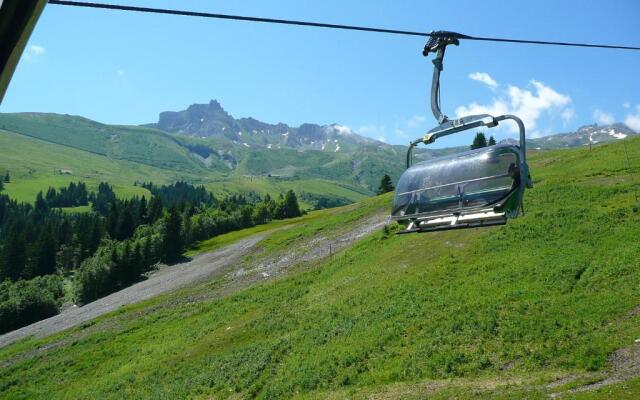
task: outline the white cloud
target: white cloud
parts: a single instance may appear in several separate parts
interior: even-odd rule
[[[407,122],[407,126],[410,128],[415,128],[421,125],[426,121],[426,117],[422,115],[413,115]]]
[[[473,80],[483,83],[492,89],[496,89],[499,85],[498,84],[488,73],[480,72],[475,72],[470,74],[469,73],[468,77]]]
[[[594,110],[593,117],[595,121],[599,124],[604,125],[608,125],[612,124],[616,121],[615,120],[612,114],[608,113],[605,112],[599,109],[595,109],[597,110]]]
[[[348,126],[344,125],[337,124],[334,124],[330,125],[325,128],[325,132],[329,133],[334,132],[342,136],[350,134],[354,132]]]
[[[626,117],[624,122],[627,126],[635,131],[640,133],[640,114],[631,114]]]
[[[562,94],[536,80],[531,80],[530,83],[535,89],[535,95],[532,91],[509,85],[506,94],[507,98],[494,98],[492,103],[484,105],[473,102],[467,106],[461,106],[456,109],[456,116],[461,117],[466,115],[483,114],[499,115],[504,114],[514,114],[522,119],[527,129],[533,131],[536,127],[537,121],[543,112],[557,111],[562,109],[564,114],[567,110],[566,106],[570,104],[572,100],[568,95]],[[510,128],[513,133],[517,132],[517,128],[515,124],[509,124]]]
[[[46,51],[43,47],[35,45],[31,45],[27,50],[28,54],[35,56],[43,55]]]
[[[625,102],[624,104],[623,102],[623,106],[625,109],[629,109],[631,106],[631,104],[629,102]]]
[[[639,133],[640,133],[640,104],[636,106],[636,113],[634,114],[628,114],[625,119],[624,122],[629,128]]]
[[[118,69],[116,72],[117,76],[121,78],[125,76],[126,72],[122,69]]]
[[[382,142],[386,142],[386,138],[384,136],[380,136],[376,138],[378,139],[377,140]]]
[[[575,116],[575,110],[572,108],[566,108],[561,114],[561,118],[566,122],[568,122],[572,120]]]
[[[46,49],[42,47],[37,45],[30,45],[26,50],[23,55],[24,59],[28,61],[32,60],[36,57],[41,56],[46,53]]]

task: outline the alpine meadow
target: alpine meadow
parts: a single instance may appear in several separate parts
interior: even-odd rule
[[[637,77],[640,3],[566,0],[547,4],[532,2],[306,1],[0,0],[0,400],[111,399],[409,399],[498,399],[637,400],[640,396],[640,83]]]
[[[189,253],[193,256],[256,235],[264,235],[256,247],[214,279],[129,306],[53,336],[26,339],[2,348],[1,387],[6,398],[74,397],[133,398],[219,397],[384,398],[518,397],[543,398],[562,392],[564,398],[620,397],[633,399],[640,383],[635,362],[640,334],[637,309],[640,255],[637,238],[640,209],[638,200],[640,140],[632,139],[588,149],[533,152],[530,162],[535,171],[535,190],[528,193],[528,215],[502,227],[413,235],[394,235],[398,227],[376,228],[375,232],[335,252],[304,261],[294,261],[315,247],[388,213],[389,194],[344,207],[312,212],[284,224],[275,222],[242,234],[231,233],[217,237],[218,245],[204,243]],[[275,261],[284,256],[295,260],[280,268]]]

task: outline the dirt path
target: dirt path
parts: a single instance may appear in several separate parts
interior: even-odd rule
[[[296,243],[294,251],[288,251],[280,254],[260,261],[254,268],[263,277],[269,277],[275,274],[279,274],[295,265],[327,257],[349,246],[361,238],[379,229],[388,222],[388,215],[376,214],[355,224],[346,232],[333,236],[324,236],[320,235],[302,243]]]
[[[295,249],[284,251],[277,255],[261,259],[256,263],[243,263],[243,258],[254,250],[256,246],[269,232],[255,235],[215,251],[197,256],[189,262],[164,268],[154,273],[146,280],[83,306],[70,308],[57,315],[0,336],[0,348],[28,336],[43,337],[54,334],[73,327],[126,305],[135,303],[192,284],[225,276],[230,279],[223,291],[224,296],[262,281],[271,279],[300,264],[327,257],[333,252],[341,250],[383,226],[387,221],[388,216],[379,214],[363,220],[356,224],[347,231],[338,235],[329,237],[323,236],[315,237],[296,244]]]
[[[200,255],[188,262],[164,268],[154,273],[146,280],[83,306],[70,308],[57,315],[0,336],[0,348],[28,336],[44,337],[78,325],[99,316],[117,309],[122,306],[138,302],[166,292],[180,288],[190,284],[209,279],[224,272],[235,263],[239,263],[245,255],[266,235],[258,234],[213,252]]]
[[[578,380],[588,378],[592,383],[585,384],[568,390],[564,392],[557,392],[551,393],[549,397],[554,398],[562,397],[564,393],[573,393],[597,390],[603,387],[631,380],[640,376],[640,339],[637,339],[633,345],[619,349],[609,355],[608,363],[609,367],[606,371],[589,374],[579,375],[568,375],[546,386],[552,389]]]

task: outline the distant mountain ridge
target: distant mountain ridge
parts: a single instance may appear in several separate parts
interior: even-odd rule
[[[338,152],[352,152],[364,146],[369,146],[388,149],[405,146],[392,146],[380,141],[362,136],[345,126],[338,124],[322,125],[306,123],[298,127],[292,127],[284,123],[270,124],[251,118],[235,118],[226,111],[217,100],[212,100],[207,104],[194,104],[182,111],[167,111],[160,113],[158,122],[146,125],[166,132],[205,139],[213,137],[222,138],[247,147],[255,146],[270,149],[289,148],[299,150],[314,150]],[[590,136],[592,145],[621,139],[639,134],[620,122],[614,124],[601,126],[594,124],[581,127],[576,131],[555,134],[526,140],[530,149],[548,149],[577,147],[589,144]],[[517,139],[505,139],[500,143],[517,143]],[[426,150],[425,158],[429,156],[430,150]]]
[[[270,124],[251,118],[233,118],[217,101],[213,100],[207,104],[195,104],[182,111],[167,111],[161,113],[157,122],[143,126],[106,125],[78,116],[44,113],[0,113],[0,131],[10,147],[11,141],[18,146],[17,134],[106,157],[121,169],[128,168],[139,169],[154,168],[169,181],[178,179],[207,184],[214,188],[223,188],[227,191],[254,190],[260,182],[264,193],[277,185],[302,189],[302,181],[306,192],[324,195],[330,191],[352,199],[375,193],[383,175],[388,174],[395,181],[405,169],[406,146],[388,144],[359,135],[344,125],[336,124],[323,125],[307,123],[295,128],[283,123]],[[527,140],[528,150],[567,148],[589,145],[589,137],[594,144],[620,140],[638,134],[621,123],[604,126],[590,125],[582,127],[576,131]],[[468,146],[433,148],[422,146],[415,151],[415,160],[421,161],[467,150]],[[47,169],[67,169],[68,161],[59,159]],[[502,142],[517,143],[512,138]]]
[[[603,125],[593,124],[580,127],[577,131],[557,134],[527,140],[527,145],[529,149],[539,149],[537,150],[564,148],[570,148],[584,146],[588,146],[591,140],[591,144],[604,143],[624,139],[628,137],[640,135],[640,133],[634,131],[624,124],[620,123],[615,123],[610,125]],[[518,141],[514,139],[507,139],[500,142],[503,143],[517,143]]]
[[[182,111],[167,111],[160,113],[158,122],[146,125],[166,132],[195,137],[205,139],[211,137],[225,138],[233,143],[241,144],[247,147],[256,146],[271,149],[288,148],[304,150],[314,150],[340,152],[347,152],[354,151],[359,147],[365,145],[388,148],[392,147],[377,140],[358,135],[349,128],[339,124],[322,125],[306,123],[298,127],[292,127],[284,123],[270,124],[251,118],[235,118],[226,111],[217,100],[212,100],[207,104],[194,104]]]

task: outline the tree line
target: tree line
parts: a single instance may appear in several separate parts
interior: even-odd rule
[[[81,206],[87,206],[89,201],[87,189],[85,183],[81,182],[77,183],[71,182],[68,186],[57,189],[50,187],[47,191],[44,197],[49,207],[65,208]],[[42,196],[41,191],[38,196]]]
[[[474,138],[474,139],[470,147],[471,150],[496,145],[496,142],[493,136],[489,136],[488,142],[485,135],[485,134],[481,132],[478,132]]]
[[[57,313],[62,303],[71,300],[84,304],[137,282],[159,262],[171,264],[181,260],[185,249],[199,241],[224,233],[269,222],[274,219],[292,218],[302,214],[295,194],[292,190],[274,199],[267,195],[263,199],[256,195],[231,195],[219,200],[202,187],[191,186],[183,181],[170,185],[156,186],[152,184],[145,184],[152,194],[148,201],[145,196],[119,199],[109,184],[101,182],[96,192],[89,193],[83,183],[71,183],[66,187],[38,193],[34,204],[19,203],[5,195],[0,195],[0,278],[2,293],[0,297],[0,333],[9,331]],[[91,212],[71,214],[59,210],[60,204],[85,205],[91,204]],[[62,289],[64,279],[73,283],[73,293],[65,293]]]

